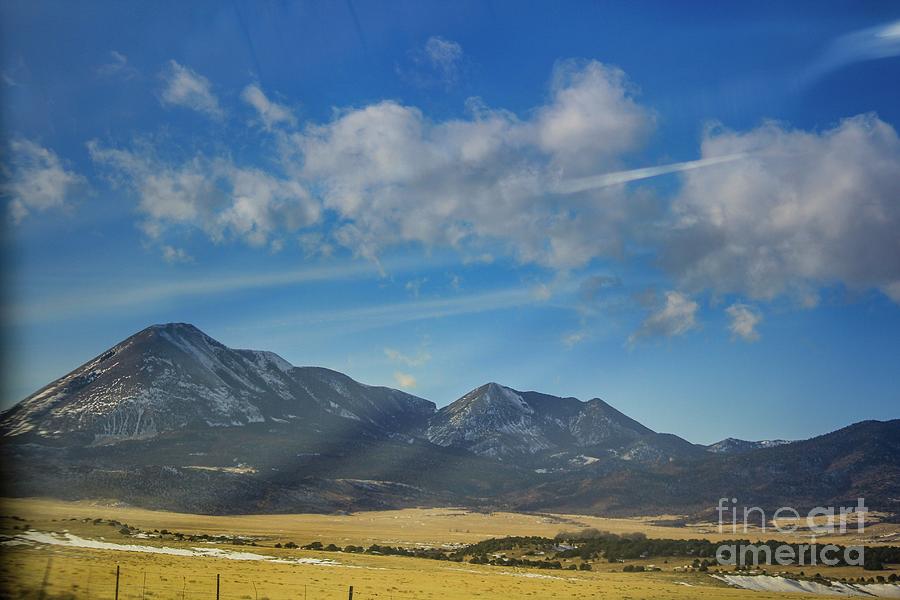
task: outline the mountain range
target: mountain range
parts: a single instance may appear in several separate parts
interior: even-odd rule
[[[900,420],[864,422],[806,441],[771,440],[754,442],[729,438],[709,446],[695,445],[675,435],[653,431],[596,397],[587,401],[513,389],[496,383],[484,384],[439,410],[432,402],[398,390],[362,384],[341,373],[320,367],[295,367],[272,352],[230,349],[187,323],[151,325],[25,399],[0,416],[5,494],[110,499],[146,507],[204,513],[332,511],[449,504],[482,508],[622,514],[700,514],[713,509],[719,497],[736,497],[762,507],[852,504],[863,495],[870,507],[895,513],[900,506]]]

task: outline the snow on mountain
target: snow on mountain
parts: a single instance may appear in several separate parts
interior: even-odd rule
[[[489,383],[470,392],[438,412],[432,420],[426,433],[427,438],[433,443],[444,446],[461,446],[479,454],[494,456],[523,453],[531,453],[552,448],[552,444],[541,427],[533,409],[518,392],[495,383]]]
[[[706,446],[706,451],[714,453],[729,453],[734,454],[746,452],[761,448],[769,448],[793,443],[791,441],[779,439],[754,441],[750,441],[733,438],[727,438],[713,444]]]
[[[321,368],[295,367],[273,352],[230,349],[189,324],[175,323],[150,326],[42,389],[3,414],[0,429],[5,436],[36,435],[47,439],[71,435],[93,437],[94,442],[153,437],[163,432],[195,425],[237,426],[270,420],[277,422],[325,414],[348,418],[392,431],[421,426],[434,411],[434,404],[397,390],[363,385],[340,373]]]
[[[430,422],[426,435],[430,442],[440,445],[461,447],[479,454],[503,458],[525,455],[546,455],[549,459],[564,460],[568,456],[568,464],[593,464],[598,458],[586,463],[574,459],[585,454],[593,456],[613,456],[640,461],[665,461],[671,456],[692,452],[695,447],[679,438],[656,433],[597,398],[584,402],[574,398],[562,398],[534,392],[520,392],[495,383],[489,383],[474,390],[437,412]]]

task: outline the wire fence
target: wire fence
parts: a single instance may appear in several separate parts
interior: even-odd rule
[[[261,575],[259,579],[224,572],[213,574],[184,574],[151,569],[127,568],[117,565],[88,567],[77,572],[55,568],[51,557],[47,562],[38,588],[32,584],[6,582],[6,589],[0,588],[0,597],[45,600],[292,600],[407,600],[421,597],[416,592],[394,588],[388,589],[376,589],[370,586],[354,585],[349,578],[347,584],[331,584],[318,581],[306,581],[299,576],[293,580],[268,581]]]

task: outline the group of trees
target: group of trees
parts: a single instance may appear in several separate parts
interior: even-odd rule
[[[662,557],[685,557],[692,559],[694,568],[703,571],[717,565],[715,557],[719,545],[733,545],[737,548],[751,543],[746,540],[715,542],[703,539],[649,539],[641,533],[619,535],[594,529],[587,529],[577,532],[562,532],[553,539],[539,536],[512,536],[485,540],[450,551],[433,548],[404,548],[374,544],[368,547],[349,545],[342,548],[334,544],[325,545],[317,541],[302,547],[309,550],[405,556],[479,564],[546,569],[592,569],[589,561],[604,559],[609,562]],[[864,553],[864,568],[868,570],[882,570],[885,564],[900,564],[900,546],[866,547]],[[794,543],[795,556],[804,558],[799,564],[812,564],[812,548]],[[776,547],[784,544],[780,541],[771,540],[757,545],[769,545],[774,557]],[[839,546],[839,551],[832,554],[843,562],[844,548]],[[644,567],[627,565],[625,571],[642,571]],[[538,559],[537,554],[546,554],[546,558]],[[507,551],[517,556],[506,556]],[[581,559],[577,565],[572,559]]]

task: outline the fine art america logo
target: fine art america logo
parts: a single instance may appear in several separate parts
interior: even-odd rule
[[[716,553],[717,562],[721,565],[757,566],[763,564],[812,566],[819,565],[834,566],[839,565],[864,566],[864,546],[839,546],[832,544],[816,545],[816,536],[847,532],[849,522],[855,522],[854,530],[860,533],[864,532],[867,509],[863,498],[858,498],[857,505],[848,507],[814,507],[802,518],[799,511],[790,507],[782,507],[776,510],[769,519],[765,511],[759,507],[742,507],[739,511],[737,498],[720,498],[717,507],[719,533],[748,533],[752,526],[758,536],[772,530],[777,533],[802,535],[808,532],[810,544],[795,544],[772,542],[752,544],[743,542],[723,544],[718,547]]]

